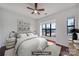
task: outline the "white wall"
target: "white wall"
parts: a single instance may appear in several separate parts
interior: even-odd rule
[[[77,9],[77,13],[78,21],[77,20],[78,26],[78,30],[79,28],[79,5],[78,3]],[[78,41],[79,39],[79,34],[78,36]]]
[[[28,22],[31,24],[31,30],[34,31],[35,29],[35,20],[31,19],[31,18],[24,15],[21,15],[12,11],[1,8],[0,9],[0,46],[4,46],[5,45],[5,41],[8,37],[8,34],[12,31],[17,31],[17,21],[18,19],[22,19],[23,21]]]
[[[50,15],[46,17],[39,19],[37,19],[37,24],[38,22],[37,29],[38,35],[40,31],[39,30],[40,23],[50,20],[51,21],[53,21],[53,19],[56,19],[56,42],[59,44],[63,45],[68,46],[68,42],[67,29],[67,17],[75,17],[76,23],[77,21],[77,8],[75,7],[71,7],[73,8],[70,8],[66,10],[64,10],[60,12],[56,13],[52,15]],[[77,28],[77,23],[76,26]],[[52,36],[51,38],[53,39]]]
[[[79,4],[77,8],[78,20],[78,30],[79,28]]]
[[[76,29],[78,25],[78,29],[79,27],[79,23],[77,26],[77,20],[79,22],[77,19],[79,19],[79,15],[78,17],[79,13],[78,15],[79,11],[79,8],[75,7],[72,8],[68,9],[54,14],[52,15],[47,16],[43,18],[34,20],[29,17],[25,16],[26,15],[21,15],[17,13],[13,12],[12,11],[1,8],[0,9],[0,47],[5,45],[5,40],[7,39],[9,32],[14,31],[18,30],[17,29],[17,19],[21,19],[26,22],[30,22],[31,24],[31,30],[33,31],[37,30],[36,31],[39,35],[40,31],[40,23],[47,21],[47,22],[51,21],[52,23],[55,18],[56,20],[56,42],[63,45],[67,46],[68,44],[67,28],[67,17],[71,17],[74,16],[76,21]],[[52,36],[51,39],[53,39]]]
[[[2,38],[2,34],[1,36],[3,29],[2,30],[3,26],[3,23],[1,11],[1,7],[0,10],[0,48],[2,44],[2,39],[1,41]]]

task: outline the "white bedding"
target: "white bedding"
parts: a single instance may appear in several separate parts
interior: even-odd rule
[[[60,52],[61,48],[61,47],[54,45],[56,44],[52,45],[51,45],[47,47],[48,43],[47,45],[47,40],[44,38],[36,36],[38,35],[26,36],[24,33],[23,35],[22,33],[21,38],[17,39],[17,42],[15,48],[15,52],[17,52],[17,55],[20,56],[32,56],[32,52],[35,51],[51,51],[53,57],[54,56],[58,56]]]
[[[39,51],[43,50],[44,50],[44,49],[47,45],[47,40],[43,38],[35,36],[26,36],[28,37],[23,37],[19,38],[16,44],[15,49],[17,51],[17,55],[22,56],[31,56],[32,55],[32,51],[36,51],[41,50]],[[23,44],[22,42],[23,40]]]
[[[32,52],[35,51],[51,51],[52,56],[58,56],[60,52],[61,48],[61,47],[54,45],[56,44],[50,45],[48,47],[48,43],[46,39],[38,36],[31,33],[27,33],[29,34],[21,34],[17,36],[18,40],[17,38],[17,44],[16,42],[15,48],[10,49],[5,51],[5,56],[17,56],[15,55],[22,56],[32,56]]]

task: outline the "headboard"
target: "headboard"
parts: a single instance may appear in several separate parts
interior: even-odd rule
[[[30,23],[27,23],[22,20],[18,20],[17,23],[17,32],[20,33],[25,33],[30,32]]]

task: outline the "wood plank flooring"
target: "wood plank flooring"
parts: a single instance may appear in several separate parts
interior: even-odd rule
[[[60,55],[58,56],[64,56],[64,55],[69,53],[69,48],[59,44],[55,44],[61,47]],[[6,48],[5,46],[4,46],[0,48],[0,56],[4,56]],[[55,42],[54,41],[54,43],[55,43]]]

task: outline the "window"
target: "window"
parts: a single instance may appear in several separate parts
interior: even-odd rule
[[[55,36],[56,27],[56,23],[51,23],[53,24],[47,23],[46,24],[42,24],[42,35],[45,36],[52,37],[50,36]]]
[[[68,34],[71,34],[71,30],[75,28],[75,21],[74,17],[69,17],[67,21],[67,30]]]
[[[51,36],[55,36],[56,34],[56,23],[52,23],[51,28]]]

